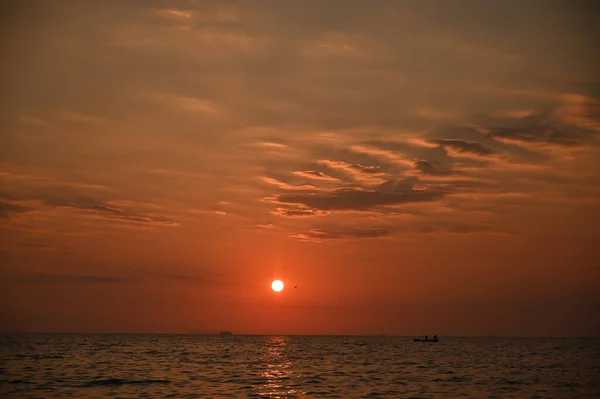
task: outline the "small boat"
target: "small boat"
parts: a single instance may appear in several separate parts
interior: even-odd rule
[[[426,337],[425,339],[413,338],[413,342],[439,342],[439,340],[436,335],[434,338],[430,338]]]
[[[224,336],[231,336],[234,334],[230,331],[220,331],[219,335]]]

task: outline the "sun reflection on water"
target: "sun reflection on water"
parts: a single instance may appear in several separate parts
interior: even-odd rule
[[[279,336],[267,337],[266,343],[265,366],[266,368],[262,375],[265,381],[260,387],[259,394],[264,397],[273,398],[282,398],[295,397],[299,394],[304,394],[289,383],[292,376],[292,362],[289,356],[288,338]]]

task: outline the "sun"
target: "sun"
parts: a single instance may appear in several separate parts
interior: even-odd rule
[[[274,280],[271,285],[271,289],[272,287],[273,291],[278,292],[282,291],[284,288],[284,283],[280,280]]]

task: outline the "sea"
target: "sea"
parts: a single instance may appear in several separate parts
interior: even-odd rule
[[[362,336],[277,336],[149,335],[12,334],[0,336],[0,397],[15,398],[360,398],[600,398],[600,339],[441,338],[439,343],[414,343],[410,337]]]

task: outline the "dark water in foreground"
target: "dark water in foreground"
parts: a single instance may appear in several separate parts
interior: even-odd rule
[[[331,397],[352,398],[600,398],[600,340],[570,339],[497,339],[443,338],[440,343],[413,343],[410,338],[390,337],[320,337],[149,335],[0,335],[0,396],[22,398],[118,397],[123,398],[164,397],[187,398],[327,398]]]

